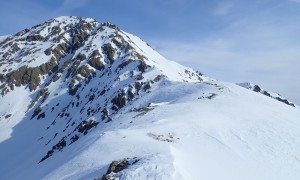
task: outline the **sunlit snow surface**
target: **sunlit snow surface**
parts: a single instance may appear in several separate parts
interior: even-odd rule
[[[299,120],[300,114],[299,110],[246,90],[228,83],[219,83],[224,87],[224,91],[211,100],[197,98],[212,92],[217,92],[213,86],[205,84],[176,84],[157,90],[154,94],[144,98],[149,102],[163,102],[168,101],[169,103],[157,107],[146,115],[135,118],[136,113],[125,113],[115,120],[111,126],[100,132],[95,132],[86,139],[87,147],[69,162],[49,174],[46,178],[53,179],[61,178],[63,173],[66,179],[82,178],[81,179],[91,178],[100,174],[101,170],[107,166],[112,160],[127,157],[136,157],[141,158],[140,162],[121,173],[121,179],[150,179],[155,177],[159,179],[262,179],[300,179],[300,124]],[[171,134],[174,138],[175,142],[164,142],[153,139],[147,135],[149,133],[167,136]],[[144,100],[140,100],[142,105]],[[71,154],[74,150],[69,150]]]
[[[82,139],[80,143],[70,146],[60,153],[41,164],[38,164],[31,160],[38,159],[39,149],[35,149],[31,157],[22,157],[22,151],[34,150],[28,147],[19,150],[19,154],[10,154],[17,157],[18,163],[7,161],[1,161],[6,163],[0,170],[11,167],[15,170],[1,172],[1,179],[16,179],[29,177],[33,179],[92,179],[105,173],[111,161],[120,159],[137,157],[141,160],[120,173],[120,179],[257,179],[300,179],[300,172],[300,113],[299,109],[288,106],[275,100],[245,89],[234,84],[219,82],[213,84],[207,83],[170,83],[159,87],[151,93],[140,99],[133,105],[128,107],[109,124],[95,130]],[[138,112],[129,112],[130,108],[147,106],[148,103],[156,103],[155,109],[144,115],[136,116]],[[171,135],[175,141],[169,142],[154,139],[148,134],[161,135],[166,138]],[[1,152],[10,151],[0,144]],[[210,99],[206,98],[212,93],[218,94]],[[7,157],[1,157],[2,160]]]

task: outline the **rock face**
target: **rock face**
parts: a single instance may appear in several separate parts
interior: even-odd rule
[[[119,173],[126,169],[130,166],[135,164],[140,161],[135,156],[134,158],[128,158],[116,161],[112,161],[109,166],[106,173],[101,177],[103,178],[95,178],[95,180],[115,180],[120,178]]]
[[[99,23],[92,19],[67,16],[49,20],[36,26],[21,31],[0,41],[0,91],[3,98],[12,95],[18,89],[30,94],[31,99],[26,108],[25,116],[32,120],[44,121],[45,129],[54,136],[48,137],[41,135],[40,140],[45,145],[46,149],[38,162],[42,163],[49,158],[66,147],[76,142],[91,131],[96,128],[98,124],[111,122],[114,116],[129,103],[150,92],[152,87],[158,86],[162,82],[170,78],[179,81],[185,81],[200,82],[204,76],[200,73],[166,60],[140,39],[121,30],[116,26],[110,23]],[[171,66],[178,67],[179,72],[168,72],[164,67],[160,68],[154,65],[167,63]],[[15,117],[11,114],[2,118],[7,119]],[[65,128],[57,130],[57,126]],[[138,46],[144,46],[143,50]]]
[[[115,174],[127,168],[128,165],[129,167],[129,163],[125,158],[124,160],[116,161],[114,161],[110,164],[108,169],[106,173],[101,179],[102,180],[112,180],[117,178],[117,174]]]

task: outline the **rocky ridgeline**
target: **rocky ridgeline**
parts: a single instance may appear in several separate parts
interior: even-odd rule
[[[102,123],[107,123],[113,120],[114,115],[118,113],[123,107],[147,93],[150,93],[152,88],[159,85],[166,77],[160,70],[156,71],[156,67],[149,65],[146,55],[137,50],[134,41],[116,26],[110,23],[99,23],[92,19],[86,19],[75,17],[59,17],[45,22],[30,29],[26,29],[6,38],[0,42],[0,92],[3,97],[17,88],[24,88],[31,92],[32,98],[26,116],[34,120],[44,120],[47,125],[46,130],[54,136],[41,136],[38,141],[49,149],[38,163],[40,163],[50,157],[57,151],[62,151],[65,147],[74,143]],[[182,76],[196,79],[200,82],[202,74],[187,69],[182,72]],[[144,75],[152,71],[157,73],[151,73],[145,77]]]
[[[288,105],[293,106],[291,107],[296,107],[296,105],[288,100],[284,98],[280,95],[276,93],[269,92],[265,90],[263,90],[260,86],[249,83],[238,83],[238,85],[245,88],[253,91],[264,95],[277,100]]]
[[[3,95],[14,89],[14,86],[27,86],[31,92],[35,90],[42,85],[41,76],[48,76],[52,75],[52,81],[58,80],[58,74],[63,72],[66,67],[73,61],[75,53],[79,48],[83,46],[93,30],[100,24],[95,21],[88,21],[84,19],[71,17],[66,18],[61,18],[50,20],[42,24],[21,31],[12,36],[9,36],[0,43],[0,54],[1,72],[0,76],[2,85],[0,88],[2,96]],[[67,55],[69,59],[64,59]],[[70,22],[66,23],[66,19]]]

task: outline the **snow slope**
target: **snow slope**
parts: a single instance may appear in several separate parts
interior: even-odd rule
[[[83,19],[75,17],[59,17],[4,39],[0,45],[1,52],[0,78],[2,93],[0,100],[0,179],[89,179],[114,177],[118,179],[228,179],[232,180],[249,179],[276,179],[280,180],[287,179],[296,180],[300,179],[300,110],[269,97],[246,89],[232,83],[217,81],[189,68],[167,60],[136,36],[126,33],[110,23],[99,23],[91,19]],[[124,160],[128,161],[125,167],[115,172],[108,172],[114,161]],[[41,59],[31,60],[22,49],[36,49],[29,52],[30,58],[42,54]],[[21,78],[28,73],[37,72],[38,76],[31,76],[30,80]],[[21,68],[25,63],[28,67],[24,74]],[[49,67],[46,74],[44,63]]]
[[[133,118],[137,113],[126,113],[120,116],[114,123],[111,128],[100,132],[95,132],[86,140],[89,146],[69,162],[49,174],[46,179],[59,179],[63,173],[66,179],[85,179],[99,176],[112,160],[127,157],[137,157],[141,159],[138,163],[120,174],[121,179],[144,179],[156,177],[160,179],[262,179],[300,179],[300,145],[300,133],[299,110],[285,105],[272,99],[250,92],[230,83],[217,82],[220,86],[225,88],[222,92],[218,91],[214,85],[204,84],[173,84],[161,88],[147,98],[147,102],[164,103],[143,116]],[[162,135],[166,138],[173,137],[174,142],[167,142],[153,139],[149,134]],[[213,92],[219,94],[211,99],[197,99]],[[178,94],[184,95],[178,98]]]
[[[31,162],[6,163],[7,167],[14,167],[11,171],[1,172],[3,179],[17,179],[24,177],[35,179],[92,179],[96,177],[102,177],[111,161],[120,159],[137,157],[140,161],[119,174],[122,179],[151,179],[155,177],[159,179],[262,179],[300,179],[300,138],[300,124],[299,119],[300,113],[297,109],[229,83],[217,82],[218,86],[222,87],[221,91],[214,85],[203,83],[192,84],[188,83],[172,83],[159,87],[152,93],[147,95],[136,103],[125,110],[109,125],[94,131],[83,139],[80,143],[68,148],[56,157],[51,158],[43,164]],[[126,110],[144,106],[148,103],[160,104],[147,114],[136,117],[138,113]],[[18,159],[37,159],[37,152],[29,157],[18,157]],[[218,94],[213,99],[206,98],[212,93]],[[160,141],[152,137],[163,135]],[[172,142],[163,141],[169,138]]]

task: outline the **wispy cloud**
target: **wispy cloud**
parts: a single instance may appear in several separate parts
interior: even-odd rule
[[[33,26],[43,21],[51,10],[48,9],[38,3],[30,1],[20,1],[22,2],[17,2],[18,5],[13,4],[13,6],[9,3],[5,3],[1,4],[0,9],[0,16],[3,18],[0,18],[0,30],[1,28],[0,35],[4,35],[3,31],[5,31],[5,35],[8,31],[11,35],[12,34],[23,29],[28,27]],[[43,12],[43,16],[42,16],[38,13]]]
[[[33,26],[51,18],[53,18],[64,15],[77,15],[73,11],[84,7],[91,0],[64,0],[60,2],[62,3],[55,6],[49,7],[49,4],[37,1],[33,1],[27,0],[29,1],[20,1],[18,6],[13,6],[7,3],[0,6],[0,15],[3,17],[10,17],[8,18],[0,18],[0,29],[14,33],[15,29],[19,30]],[[4,35],[6,34],[0,31],[0,35]],[[34,11],[30,10],[34,9]]]
[[[167,3],[171,5],[179,6],[183,6],[188,3],[188,0],[166,0]]]
[[[300,0],[290,0],[290,1],[298,3],[300,3]]]
[[[213,14],[219,16],[223,16],[229,14],[232,9],[234,6],[234,2],[232,1],[223,1],[219,2],[214,10],[213,9]]]
[[[193,67],[202,72],[214,78],[232,82],[240,82],[249,81],[253,83],[257,83],[268,89],[279,93],[299,104],[300,100],[298,93],[300,88],[300,84],[295,82],[300,82],[300,51],[299,53],[300,46],[293,46],[284,48],[280,50],[251,51],[247,52],[246,50],[241,51],[235,48],[236,44],[232,45],[231,42],[220,40],[210,42],[195,42],[191,43],[175,42],[163,42],[159,41],[153,42],[155,48],[163,55],[169,59],[173,60],[188,66]]]
[[[62,3],[57,11],[57,12],[61,12],[68,11],[75,9],[80,8],[86,5],[86,3],[87,3],[91,0],[64,0],[63,3]]]
[[[259,84],[266,89],[277,92],[288,98],[298,104],[300,104],[300,98],[299,94],[300,86],[300,70],[300,45],[299,41],[300,39],[297,35],[300,29],[295,16],[284,15],[282,8],[286,8],[281,5],[273,5],[270,9],[258,10],[252,16],[240,16],[240,14],[235,14],[236,18],[214,33],[199,39],[191,39],[188,41],[161,40],[153,41],[154,47],[162,54],[168,58],[179,62],[188,66],[193,67],[210,76],[219,79],[234,82],[239,82],[248,81]]]

